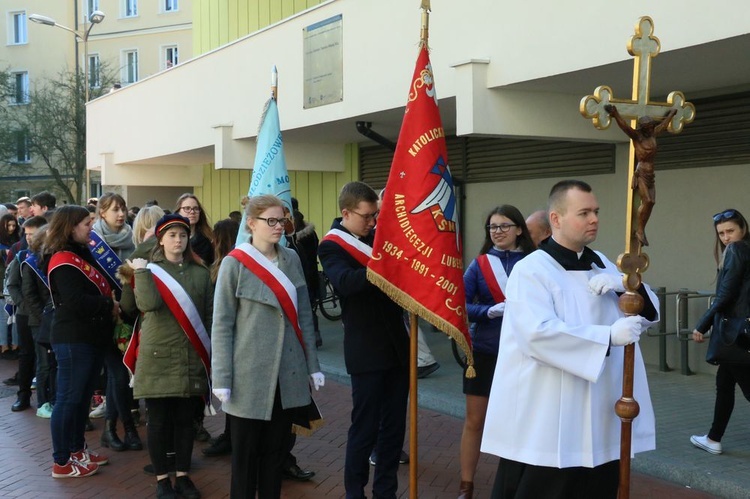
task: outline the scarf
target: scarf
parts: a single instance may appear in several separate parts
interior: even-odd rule
[[[119,232],[114,231],[103,219],[98,218],[91,228],[103,238],[106,243],[116,252],[121,261],[125,261],[135,249],[132,229],[127,223],[123,225]]]

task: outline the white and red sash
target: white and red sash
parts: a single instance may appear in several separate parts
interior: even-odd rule
[[[94,284],[103,296],[111,297],[112,291],[110,285],[106,278],[96,268],[76,254],[69,251],[61,251],[54,254],[51,258],[47,273],[48,279],[54,269],[64,265],[70,265],[80,270],[88,280]]]
[[[332,229],[321,239],[324,241],[330,241],[335,243],[341,247],[361,264],[366,267],[372,256],[372,248],[355,237],[348,233],[339,229]]]
[[[508,276],[499,257],[492,255],[484,254],[477,257],[477,262],[480,270],[487,284],[495,303],[499,303],[504,302],[506,298],[503,289],[507,286]]]
[[[210,383],[210,361],[211,341],[196,306],[182,285],[160,266],[150,262],[147,267],[151,272],[158,290],[164,302],[172,313],[201,359]]]
[[[236,259],[261,280],[274,294],[279,302],[282,309],[289,320],[304,351],[305,347],[299,322],[297,292],[296,288],[289,278],[271,261],[250,243],[242,243],[230,252],[228,255]]]

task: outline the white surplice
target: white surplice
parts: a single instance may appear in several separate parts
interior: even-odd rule
[[[623,315],[618,306],[618,296],[611,291],[601,296],[590,294],[587,281],[599,272],[619,274],[617,268],[599,252],[606,269],[596,267],[588,271],[567,271],[546,252],[537,250],[516,264],[508,282],[506,307],[501,334],[498,359],[490,396],[481,448],[482,452],[533,465],[563,468],[579,466],[592,467],[620,458],[620,420],[614,412],[615,402],[621,397],[624,347],[609,347],[611,325]],[[633,422],[632,453],[655,449],[655,421],[641,352],[636,344],[634,380],[634,397],[640,405],[640,414]],[[646,285],[649,297],[658,312],[658,299]]]

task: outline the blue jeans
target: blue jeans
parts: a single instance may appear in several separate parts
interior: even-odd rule
[[[72,452],[78,452],[85,447],[85,423],[88,415],[91,399],[103,364],[104,352],[103,348],[84,343],[62,343],[52,345],[58,363],[57,380],[57,393],[50,424],[53,447],[53,460],[61,465],[67,462]]]

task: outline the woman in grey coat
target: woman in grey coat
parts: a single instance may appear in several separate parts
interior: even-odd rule
[[[212,348],[213,393],[223,402],[223,409],[230,421],[232,448],[231,498],[261,497],[280,498],[282,461],[286,453],[285,444],[297,412],[311,404],[309,375],[316,389],[325,383],[317,358],[311,308],[302,266],[296,252],[278,245],[285,228],[290,222],[282,201],[273,195],[251,197],[246,206],[247,224],[251,237],[250,243],[241,244],[222,261],[215,290]]]

